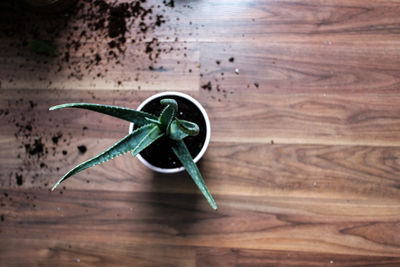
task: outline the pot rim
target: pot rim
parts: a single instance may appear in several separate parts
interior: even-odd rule
[[[202,157],[206,151],[208,147],[210,141],[211,133],[211,126],[209,118],[207,113],[201,104],[194,98],[187,94],[181,92],[173,91],[167,91],[165,92],[158,93],[151,96],[145,100],[138,106],[137,110],[140,110],[148,103],[156,98],[169,95],[182,97],[192,102],[201,112],[204,118],[206,126],[206,137],[202,148],[193,160],[196,164]],[[144,165],[153,170],[162,173],[177,173],[186,169],[182,166],[177,168],[163,168],[157,167],[153,165],[143,158],[139,153],[137,156],[138,158]],[[129,129],[130,134],[133,130],[134,124],[130,122]]]

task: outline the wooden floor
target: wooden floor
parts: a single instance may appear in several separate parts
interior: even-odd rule
[[[177,266],[400,266],[400,0],[286,0],[176,1],[172,6],[163,5],[153,13],[163,14],[165,22],[134,42],[137,29],[130,28],[131,36],[117,62],[102,61],[78,77],[71,75],[71,68],[82,68],[79,58],[93,48],[107,53],[107,38],[84,43],[75,54],[71,52],[69,62],[37,55],[22,45],[16,35],[1,37],[0,46],[0,266],[70,266],[74,265]],[[157,92],[169,90],[183,91],[197,98],[208,112],[212,126],[211,143],[199,166],[207,184],[219,207],[216,212],[211,209],[187,174],[163,175],[152,172],[131,156],[126,155],[76,175],[61,185],[60,190],[49,192],[49,188],[71,167],[104,150],[128,132],[128,123],[98,114],[79,110],[48,111],[49,106],[69,102],[84,102],[112,104],[135,108],[146,98]],[[157,63],[144,52],[143,45],[155,38],[161,46],[174,48],[158,56]],[[73,29],[73,20],[56,40],[60,47],[68,41],[65,36]],[[77,147],[88,148],[83,154]],[[156,5],[162,1],[146,1]]]

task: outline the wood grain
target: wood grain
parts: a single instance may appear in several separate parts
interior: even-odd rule
[[[305,266],[399,266],[399,257],[383,257],[369,256],[330,254],[318,254],[295,252],[258,250],[238,249],[223,249],[203,248],[198,251],[196,258],[197,266],[300,266],[298,265]]]
[[[257,197],[249,196],[243,197],[229,196],[216,194],[216,201],[221,205],[218,213],[211,212],[200,196],[189,194],[152,192],[136,193],[129,192],[81,191],[77,190],[65,191],[62,197],[48,192],[37,192],[29,190],[22,192],[8,190],[8,197],[2,200],[9,212],[5,214],[2,229],[2,236],[6,239],[16,239],[20,237],[57,240],[65,244],[74,243],[80,240],[95,243],[110,239],[117,244],[155,244],[167,246],[182,246],[285,250],[362,255],[395,256],[400,254],[400,241],[396,234],[399,230],[398,219],[399,206],[394,203],[383,203],[378,206],[371,206],[370,201],[348,202],[329,200],[320,200],[318,205],[312,204],[315,200],[292,198]],[[370,210],[366,215],[360,211],[364,208]],[[44,238],[43,231],[48,231]]]
[[[399,93],[400,75],[400,1],[390,0],[342,1],[292,0],[201,1],[175,1],[175,8],[165,9],[166,23],[136,42],[128,40],[122,64],[113,67],[105,61],[78,79],[69,77],[68,68],[53,74],[57,59],[43,63],[41,57],[20,49],[13,38],[2,36],[0,43],[0,266],[70,266],[76,264],[90,266],[400,266],[400,97]],[[184,91],[199,100],[208,112],[212,125],[212,135],[209,149],[198,165],[220,209],[212,211],[187,174],[166,175],[154,173],[128,154],[85,171],[67,180],[55,193],[47,190],[71,167],[99,153],[128,133],[128,123],[92,112],[77,110],[48,111],[49,106],[70,102],[86,102],[118,105],[135,108],[147,97],[164,90]],[[161,47],[174,46],[174,52],[162,54],[154,70],[148,69],[151,63],[142,48],[153,38],[158,38]],[[107,38],[87,43],[75,54],[71,54],[71,61],[85,60],[81,53],[108,42]],[[61,34],[54,42],[63,45],[69,40]],[[44,152],[29,153],[39,143]],[[80,152],[78,146],[85,146],[88,151]],[[96,77],[96,71],[105,71],[101,77]],[[70,38],[76,38],[79,32],[74,32]],[[132,36],[138,33],[132,28]]]
[[[206,102],[213,125],[212,143],[200,166],[216,192],[227,194],[258,195],[289,193],[298,196],[313,194],[319,198],[330,197],[374,198],[387,200],[399,198],[400,183],[398,176],[400,151],[395,142],[392,146],[380,146],[387,143],[384,136],[395,139],[393,128],[397,126],[397,114],[391,110],[397,109],[394,97],[379,101],[374,98],[364,103],[354,102],[347,105],[338,99],[326,100],[320,104],[315,100],[301,96],[292,97],[294,104],[283,102],[282,107],[276,97],[262,95],[248,94],[235,101],[222,103],[215,100]],[[143,97],[137,93],[114,92],[111,103],[107,101],[110,94],[104,93],[82,92],[81,94],[59,93],[51,99],[51,92],[24,90],[18,92],[4,91],[2,105],[7,106],[11,103],[8,115],[0,117],[4,126],[3,148],[0,154],[7,164],[0,172],[3,177],[9,177],[13,170],[29,158],[23,157],[18,159],[18,155],[25,155],[24,148],[21,144],[29,140],[9,136],[16,131],[16,126],[11,121],[21,122],[20,116],[29,112],[35,121],[31,124],[37,134],[41,136],[46,147],[55,149],[55,153],[45,159],[47,165],[55,168],[39,168],[40,160],[32,162],[31,170],[36,170],[47,183],[52,183],[72,166],[101,152],[127,133],[128,123],[99,114],[76,110],[47,111],[49,106],[60,103],[55,100],[61,98],[68,102],[96,102],[135,107]],[[151,190],[151,186],[139,187],[141,182],[158,177],[145,169],[137,160],[128,155],[79,174],[68,183],[69,188],[94,188],[101,186],[107,190]],[[59,132],[70,136],[67,143],[61,143],[54,147],[51,138]],[[32,111],[28,102],[15,105],[10,99],[18,99],[18,94],[38,104]],[[336,133],[324,136],[317,131],[325,131],[329,128],[334,129],[342,128],[345,138]],[[82,156],[76,148],[83,143],[88,147],[88,152]],[[271,131],[282,134],[263,138],[256,137],[257,133],[264,135]],[[286,132],[291,133],[295,144],[287,142]],[[163,188],[173,191],[176,185],[166,183]],[[378,130],[382,132],[379,141],[375,141]],[[358,140],[352,143],[346,135]],[[189,192],[195,192],[188,182]],[[61,154],[62,150],[69,151],[67,155]],[[322,144],[312,144],[320,139]],[[296,140],[295,136],[306,136]],[[362,142],[369,145],[356,145]],[[92,100],[92,95],[96,95],[96,99]],[[89,130],[81,131],[86,126]],[[11,185],[16,185],[13,178]],[[373,140],[368,144],[369,137]],[[16,108],[26,108],[21,111]],[[306,140],[312,140],[309,145]],[[244,105],[251,107],[247,110]],[[55,167],[61,168],[56,172]],[[364,107],[369,109],[363,112]]]
[[[399,60],[399,41],[376,43],[372,44],[367,41],[354,44],[351,40],[336,40],[336,38],[322,38],[320,43],[301,38],[288,41],[274,42],[239,43],[219,42],[202,44],[200,48],[201,54],[201,64],[208,67],[202,68],[204,76],[200,82],[204,83],[210,81],[215,84],[219,84],[221,89],[236,92],[250,92],[280,94],[305,94],[314,93],[320,96],[345,93],[346,94],[388,94],[398,92],[399,78],[398,72]],[[232,54],[236,55],[233,62],[228,62]],[[222,64],[216,64],[216,60],[220,60]],[[235,73],[235,69],[239,69],[239,75]],[[350,50],[349,46],[358,47]],[[253,85],[258,82],[259,88]]]

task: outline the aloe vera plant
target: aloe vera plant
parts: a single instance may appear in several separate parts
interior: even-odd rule
[[[131,152],[133,156],[137,155],[147,147],[160,138],[164,136],[168,136],[172,150],[213,209],[217,209],[216,203],[208,190],[200,173],[194,161],[183,140],[186,136],[196,136],[199,132],[199,128],[197,124],[189,121],[178,119],[176,115],[178,110],[178,104],[174,99],[164,98],[159,102],[165,107],[158,117],[152,114],[145,112],[117,106],[83,103],[70,103],[53,106],[48,110],[55,110],[65,108],[77,108],[90,110],[105,114],[134,123],[138,128],[121,139],[108,149],[96,156],[78,165],[65,174],[53,187],[52,191],[62,182],[72,176],[88,168],[102,163],[128,152]]]

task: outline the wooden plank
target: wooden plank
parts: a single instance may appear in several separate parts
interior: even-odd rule
[[[3,87],[12,88],[63,88],[84,89],[91,88],[99,90],[110,89],[130,90],[139,88],[143,90],[184,90],[195,91],[198,87],[198,68],[200,53],[214,59],[221,51],[215,48],[200,52],[197,44],[206,42],[217,43],[225,49],[240,62],[239,69],[248,71],[250,78],[258,78],[274,91],[287,86],[300,85],[302,90],[315,90],[315,86],[322,85],[338,89],[356,83],[352,90],[365,90],[377,85],[383,90],[391,90],[398,84],[397,69],[387,69],[388,66],[398,66],[398,39],[395,34],[399,29],[399,7],[395,1],[370,1],[361,3],[357,1],[336,2],[304,1],[237,1],[232,3],[208,1],[199,3],[191,3],[191,8],[187,8],[185,3],[177,3],[177,8],[166,14],[169,20],[168,25],[156,30],[138,42],[127,41],[126,52],[120,60],[121,64],[115,66],[108,62],[102,62],[89,73],[84,70],[84,66],[76,65],[83,71],[80,78],[69,78],[68,64],[57,59],[44,61],[30,53],[26,48],[18,46],[14,39],[0,43],[0,66],[4,66],[0,75]],[[160,47],[173,47],[175,52],[162,54],[155,67],[156,71],[150,71],[148,67],[152,65],[144,52],[145,42],[151,41],[153,37],[159,38]],[[84,54],[100,44],[107,47],[107,39],[100,39],[95,42],[91,41],[83,44],[79,51],[70,55],[70,62],[91,61]],[[78,38],[79,32],[71,29],[75,27],[86,28],[81,24],[75,25],[72,18],[69,27],[63,31],[74,33],[69,38]],[[59,36],[56,42],[61,48],[67,43],[67,36]],[[375,73],[370,68],[379,64],[387,68]],[[355,58],[352,65],[338,63],[338,58],[347,62]],[[137,28],[133,27],[131,31],[132,39],[136,40]],[[253,75],[254,70],[265,70],[261,76]],[[63,71],[53,73],[61,63],[64,67]],[[247,67],[246,61],[257,67]],[[17,84],[15,73],[20,73]],[[229,46],[236,43],[236,49]],[[174,43],[175,36],[179,40]]]
[[[398,168],[399,149],[388,147],[326,146],[302,145],[273,145],[218,143],[212,142],[210,148],[199,165],[201,171],[211,191],[215,193],[243,196],[276,196],[311,197],[315,199],[323,199],[327,198],[396,201],[400,199]],[[150,191],[199,193],[186,172],[172,176],[153,173],[128,154],[119,158],[76,175],[61,185],[69,189],[108,190],[137,192]],[[82,144],[90,144],[90,139],[86,139],[72,141],[70,147],[61,145],[56,148],[56,156],[49,155],[42,159],[31,158],[21,151],[22,159],[13,154],[15,143],[9,142],[0,153],[2,159],[1,180],[2,185],[8,187],[37,188],[48,188],[73,166],[104,150],[105,144],[87,145],[88,151],[85,155],[81,155],[76,147]],[[22,176],[22,186],[17,184],[17,175]],[[67,156],[61,153],[66,148]],[[115,142],[110,139],[105,139],[106,142]],[[39,167],[42,162],[46,167]]]
[[[10,48],[2,42],[0,44],[0,62],[0,66],[4,66],[0,75],[1,87],[17,89],[23,88],[28,89],[65,89],[84,90],[88,88],[99,90],[142,90],[163,91],[167,90],[186,91],[197,91],[199,82],[199,70],[198,66],[199,58],[199,53],[195,44],[182,46],[182,51],[185,46],[185,53],[176,53],[164,54],[162,58],[155,64],[147,59],[148,56],[141,51],[137,53],[136,48],[133,44],[129,45],[125,53],[127,59],[120,64],[114,65],[108,62],[101,62],[89,71],[84,69],[83,63],[78,63],[92,60],[89,56],[85,56],[86,50],[90,50],[92,46],[88,45],[78,54],[74,54],[70,56],[70,60],[82,70],[79,74],[79,78],[69,76],[73,73],[68,67],[68,63],[57,58],[52,62],[42,62],[39,57],[27,51],[23,55],[18,48]],[[63,69],[59,71],[58,65],[63,66]],[[148,68],[154,66],[154,71]],[[136,60],[127,60],[134,58]],[[161,43],[160,46],[166,45]]]
[[[399,146],[400,129],[399,124],[399,99],[397,94],[366,94],[361,97],[356,94],[320,95],[284,94],[274,95],[253,93],[235,93],[220,101],[207,101],[206,107],[210,115],[213,128],[213,141],[220,141],[266,143],[273,142],[277,144],[298,144],[360,145],[377,146]]]
[[[1,189],[1,202],[4,208],[2,225],[1,239],[5,240],[22,238],[35,240],[39,239],[62,240],[66,243],[82,240],[86,243],[100,243],[110,239],[117,247],[125,244],[137,244],[167,246],[184,246],[280,250],[355,255],[399,256],[400,251],[400,241],[397,234],[400,229],[398,224],[400,207],[399,203],[339,201],[292,198],[254,197],[240,197],[215,194],[219,208],[218,212],[212,211],[200,195],[187,194],[150,192],[145,193],[66,190],[62,196],[41,190],[27,190],[23,191]]]
[[[213,127],[212,142],[200,166],[212,192],[251,196],[278,196],[287,195],[299,197],[310,196],[317,198],[338,198],[394,200],[399,198],[399,150],[395,142],[398,136],[398,109],[396,96],[378,96],[356,100],[343,104],[345,97],[338,97],[328,100],[297,95],[285,100],[279,96],[247,94],[236,101],[222,104],[217,101],[207,101],[206,106],[210,113]],[[84,101],[92,102],[90,91],[76,95],[72,92],[55,94],[42,94],[29,90],[19,92],[5,91],[1,98],[9,113],[0,117],[3,128],[1,142],[1,181],[3,186],[17,186],[17,175],[23,175],[23,187],[47,188],[73,166],[101,152],[127,133],[128,124],[96,113],[76,110],[47,112],[47,107],[60,102],[60,96],[66,102]],[[162,181],[163,192],[197,192],[189,177],[184,173],[171,180],[168,175],[155,175],[130,156],[130,154],[86,171],[72,178],[64,185],[69,188],[126,191],[152,191],[152,181],[158,179]],[[114,92],[112,104],[134,106],[147,94],[137,93]],[[24,145],[33,146],[39,137],[46,153],[31,155]],[[107,94],[95,92],[96,102],[107,103]],[[19,103],[19,95],[23,95],[37,105],[32,109],[28,100]],[[57,145],[52,139],[61,132],[63,136]],[[76,148],[83,144],[88,150],[84,155]],[[25,123],[33,121],[31,131],[27,132]],[[251,109],[244,109],[241,103],[246,102]],[[306,144],[319,142],[327,144]],[[289,141],[300,144],[291,145]],[[381,146],[388,143],[393,146]],[[15,123],[22,124],[16,128]],[[270,133],[278,133],[275,137]]]
[[[162,246],[114,242],[115,237],[110,234],[108,241],[95,243],[87,242],[82,238],[76,241],[70,240],[64,241],[61,237],[59,240],[47,238],[40,238],[36,239],[24,238],[8,239],[7,244],[0,242],[2,246],[2,252],[0,255],[0,262],[5,263],[9,266],[16,266],[29,264],[31,266],[70,266],[76,264],[87,266],[101,265],[114,266],[130,266],[134,265],[139,266],[195,266],[195,250],[188,247],[184,247]]]
[[[165,90],[196,91],[198,87],[199,72],[197,67],[199,54],[197,43],[178,42],[176,30],[169,27],[164,23],[170,20],[168,12],[172,10],[162,3],[158,4],[140,2],[140,14],[129,18],[123,18],[125,31],[111,38],[107,28],[109,12],[102,10],[92,1],[82,1],[69,12],[60,16],[52,14],[37,14],[30,12],[24,12],[22,8],[11,9],[1,8],[0,24],[4,30],[0,33],[2,38],[0,45],[0,65],[2,69],[0,76],[3,88],[21,88],[41,89],[45,88],[72,89],[85,89],[108,90],[112,89],[127,90]],[[28,42],[38,39],[49,41],[56,47],[57,56],[51,57],[38,56],[29,49]],[[168,38],[157,39],[157,31],[168,31]],[[139,23],[145,23],[146,31]],[[114,40],[113,48],[108,44]],[[121,36],[125,41],[120,41]],[[100,18],[103,13],[104,19]],[[95,23],[97,28],[93,29]]]
[[[258,250],[238,249],[203,248],[202,248],[197,250],[196,263],[198,267],[215,266],[298,266],[300,265],[305,267],[312,266],[386,266],[398,266],[400,263],[400,257],[384,257],[357,255],[349,255],[321,253],[307,253],[297,252],[275,251]]]
[[[189,19],[205,26],[200,28],[197,38],[209,38],[206,40],[221,41],[225,38],[230,38],[237,41],[239,37],[253,37],[255,42],[257,38],[284,35],[292,36],[311,35],[356,35],[361,38],[365,35],[384,35],[386,39],[391,37],[394,32],[398,31],[400,21],[398,15],[400,9],[397,1],[359,1],[355,0],[347,1],[326,1],[322,2],[317,0],[295,1],[291,0],[281,1],[214,1],[191,3],[193,9],[190,13]]]
[[[201,44],[200,51],[201,72],[203,76],[201,80],[201,87],[211,81],[212,86],[211,95],[224,101],[229,98],[231,92],[263,94],[267,93],[281,95],[292,94],[315,94],[319,96],[329,96],[339,94],[397,94],[399,90],[399,71],[400,59],[398,55],[400,51],[398,41],[377,43],[372,44],[367,42],[355,43],[353,38],[344,41],[333,38],[319,38],[320,42],[304,39],[289,41],[260,41],[256,43],[241,43],[222,42]],[[216,90],[218,85],[220,91]],[[233,62],[228,61],[232,58]]]
[[[309,144],[387,146],[399,146],[400,127],[399,120],[400,108],[398,104],[400,100],[397,94],[369,94],[361,97],[357,94],[328,94],[324,96],[295,94],[281,94],[233,93],[221,102],[216,98],[212,99],[208,92],[202,91],[201,95],[195,94],[204,105],[208,112],[212,125],[212,140],[221,142],[269,143],[272,139],[275,143],[294,144],[292,143]],[[86,112],[77,110],[50,112],[46,111],[51,105],[68,102],[89,102],[115,104],[134,108],[151,93],[124,92],[120,91],[106,92],[85,92],[78,94],[72,92],[51,94],[52,91],[35,91],[30,94],[26,91],[2,90],[0,100],[9,114],[0,118],[6,124],[5,133],[14,134],[10,120],[31,116],[37,117],[37,125],[43,127],[52,127],[58,125],[67,124],[70,129],[81,129],[85,126],[95,129],[100,123],[112,131],[100,131],[103,137],[114,137],[116,131],[126,134],[127,124],[120,121],[91,112]],[[21,95],[37,104],[32,115],[26,111],[30,106],[28,99],[23,104],[17,101]],[[13,97],[18,97],[15,101],[9,100]]]
[[[249,0],[241,1],[218,1],[208,0],[208,1],[185,3],[175,3],[177,8],[170,13],[171,20],[168,24],[173,32],[179,28],[179,40],[190,42],[228,42],[232,43],[292,42],[313,41],[319,43],[340,40],[352,40],[353,44],[360,44],[365,42],[376,43],[399,40],[396,36],[399,29],[399,22],[398,14],[400,10],[397,1],[387,0],[359,1],[355,0],[343,1],[293,0],[278,1],[274,0],[253,1]],[[166,38],[171,35],[167,29],[157,32],[158,38]]]

